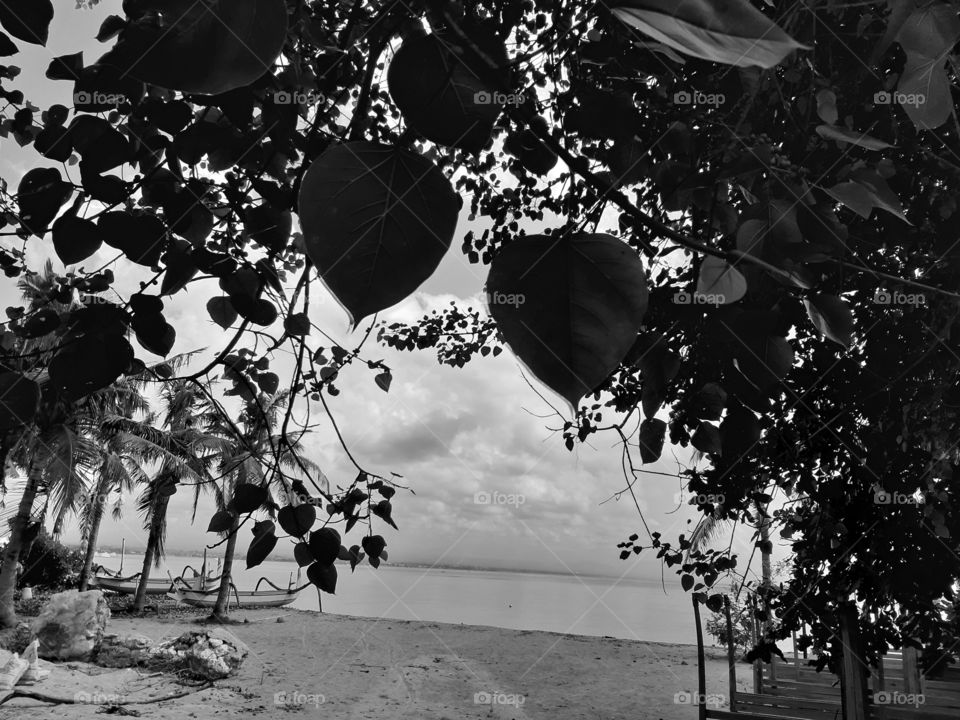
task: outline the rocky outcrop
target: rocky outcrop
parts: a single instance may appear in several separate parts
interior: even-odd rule
[[[121,668],[144,666],[150,663],[154,643],[150,638],[142,635],[134,634],[128,635],[106,634],[103,638],[96,657],[96,663],[102,667]]]
[[[236,673],[249,652],[248,648],[235,637],[219,629],[215,628],[209,630],[189,631],[176,638],[162,641],[152,649],[150,665],[158,669],[182,669],[193,675],[210,680],[216,680],[228,677]]]

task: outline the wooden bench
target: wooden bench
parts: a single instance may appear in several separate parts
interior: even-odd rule
[[[728,643],[729,683],[728,708],[713,708],[702,702],[698,705],[699,720],[840,720],[849,716],[844,713],[844,693],[851,709],[849,720],[960,720],[960,668],[948,668],[934,680],[919,673],[915,649],[886,655],[879,667],[867,669],[852,653],[844,659],[844,671],[855,680],[844,687],[839,677],[825,671],[819,672],[802,662],[797,652],[786,662],[775,659],[768,665],[755,664],[753,693],[738,692],[736,677],[736,651],[733,644],[729,602],[725,597],[725,608]],[[701,702],[707,697],[706,691],[703,638],[699,602],[693,599],[698,647],[698,683]],[[859,647],[852,616],[840,629],[847,647]]]

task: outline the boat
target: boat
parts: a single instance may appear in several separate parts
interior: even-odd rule
[[[234,584],[230,584],[231,590],[228,602],[228,608],[263,607],[280,607],[288,605],[297,599],[300,588],[290,586],[286,589],[276,586],[268,578],[261,578],[253,590],[238,590]],[[208,584],[203,588],[192,587],[181,578],[176,578],[166,595],[180,603],[185,603],[192,606],[213,608],[219,593],[219,586],[215,584],[212,588]],[[272,588],[261,591],[260,585],[265,582]]]
[[[209,572],[202,583],[201,574],[188,565],[180,576],[175,578],[169,575],[165,578],[148,578],[146,585],[146,595],[163,595],[172,589],[175,582],[179,580],[187,587],[216,586],[219,582],[219,577]],[[141,572],[130,576],[122,577],[118,573],[97,565],[93,579],[93,585],[101,589],[126,594],[134,594],[137,590],[140,580]],[[192,572],[192,576],[187,577],[188,570]]]

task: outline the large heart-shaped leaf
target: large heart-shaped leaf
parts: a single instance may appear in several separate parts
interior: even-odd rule
[[[535,376],[574,406],[583,395],[591,392],[613,372],[627,354],[637,337],[647,306],[647,285],[643,266],[638,256],[628,245],[607,234],[577,234],[563,237],[534,236],[518,240],[505,247],[493,260],[487,284],[489,310],[504,338],[517,356]]]
[[[63,264],[68,265],[83,261],[95,253],[101,246],[102,240],[98,226],[90,220],[78,217],[73,214],[65,214],[55,221],[52,228],[52,237],[55,251]]]
[[[807,47],[792,38],[746,0],[626,0],[618,3],[612,12],[624,22],[656,40],[683,53],[703,59],[742,67],[755,66],[770,68],[778,64],[795,49]]]
[[[48,38],[49,25],[53,18],[54,12],[51,0],[0,0],[0,22],[5,30],[15,37],[29,43],[45,45]]]
[[[455,230],[461,202],[445,176],[428,160],[409,151],[366,142],[338,144],[316,160],[304,176],[299,199],[299,212],[306,250],[327,286],[347,311],[354,326],[361,320],[404,299],[432,274],[450,245]]]
[[[428,139],[439,144],[478,152],[488,141],[494,124],[502,110],[506,96],[488,79],[489,69],[469,49],[458,46],[456,38],[427,35],[407,39],[393,58],[388,73],[388,85],[391,96],[408,124]],[[493,38],[478,38],[487,57],[505,65],[508,56],[501,40]]]
[[[246,558],[246,568],[249,569],[261,564],[275,547],[278,540],[272,528],[260,530],[256,527],[253,529],[254,537],[249,546]]]
[[[63,180],[61,173],[56,168],[35,168],[24,174],[18,186],[17,201],[21,211],[20,217],[22,223],[32,234],[41,237],[72,193],[72,186]]]
[[[321,590],[330,594],[335,594],[337,579],[337,571],[335,565],[316,562],[308,567],[307,572],[307,577],[309,581]]]
[[[287,9],[284,0],[138,0],[124,4],[131,21],[120,34],[117,44],[99,61],[147,84],[194,94],[220,94],[250,84],[271,70],[283,47],[287,32]],[[157,13],[162,13],[158,22]]]
[[[803,300],[810,320],[819,332],[848,350],[852,344],[852,337],[854,326],[854,318],[850,307],[840,298],[834,295],[820,293],[813,295]]]
[[[319,564],[324,565],[330,565],[337,559],[341,543],[341,539],[339,534],[335,529],[328,527],[324,527],[310,533],[309,542],[309,547],[313,555]]]
[[[736,302],[744,296],[747,290],[747,281],[737,269],[721,258],[713,256],[706,256],[701,264],[697,287],[697,294],[702,296],[707,295],[712,296],[717,304],[728,304]]]
[[[281,508],[278,513],[277,518],[281,528],[291,536],[301,537],[310,530],[316,519],[316,508],[310,504],[302,504],[295,506],[289,505]]]

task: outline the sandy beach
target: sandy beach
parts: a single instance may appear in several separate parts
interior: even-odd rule
[[[697,692],[696,647],[463,625],[361,618],[296,611],[261,610],[237,613],[234,618],[248,621],[226,628],[251,649],[239,674],[180,698],[154,703],[126,705],[122,708],[156,720],[242,716],[352,718],[367,720],[403,718],[420,719],[502,718],[511,720],[540,719],[574,719],[691,720],[696,715],[694,706],[675,701],[676,693]],[[102,717],[103,707],[95,704],[48,704],[19,697],[0,708],[2,720]],[[111,619],[107,632],[143,634],[157,640],[196,627],[188,617],[137,619],[120,617]],[[718,648],[707,648],[707,692],[726,695],[727,669],[725,653]],[[740,687],[745,690],[750,668],[739,666]]]

